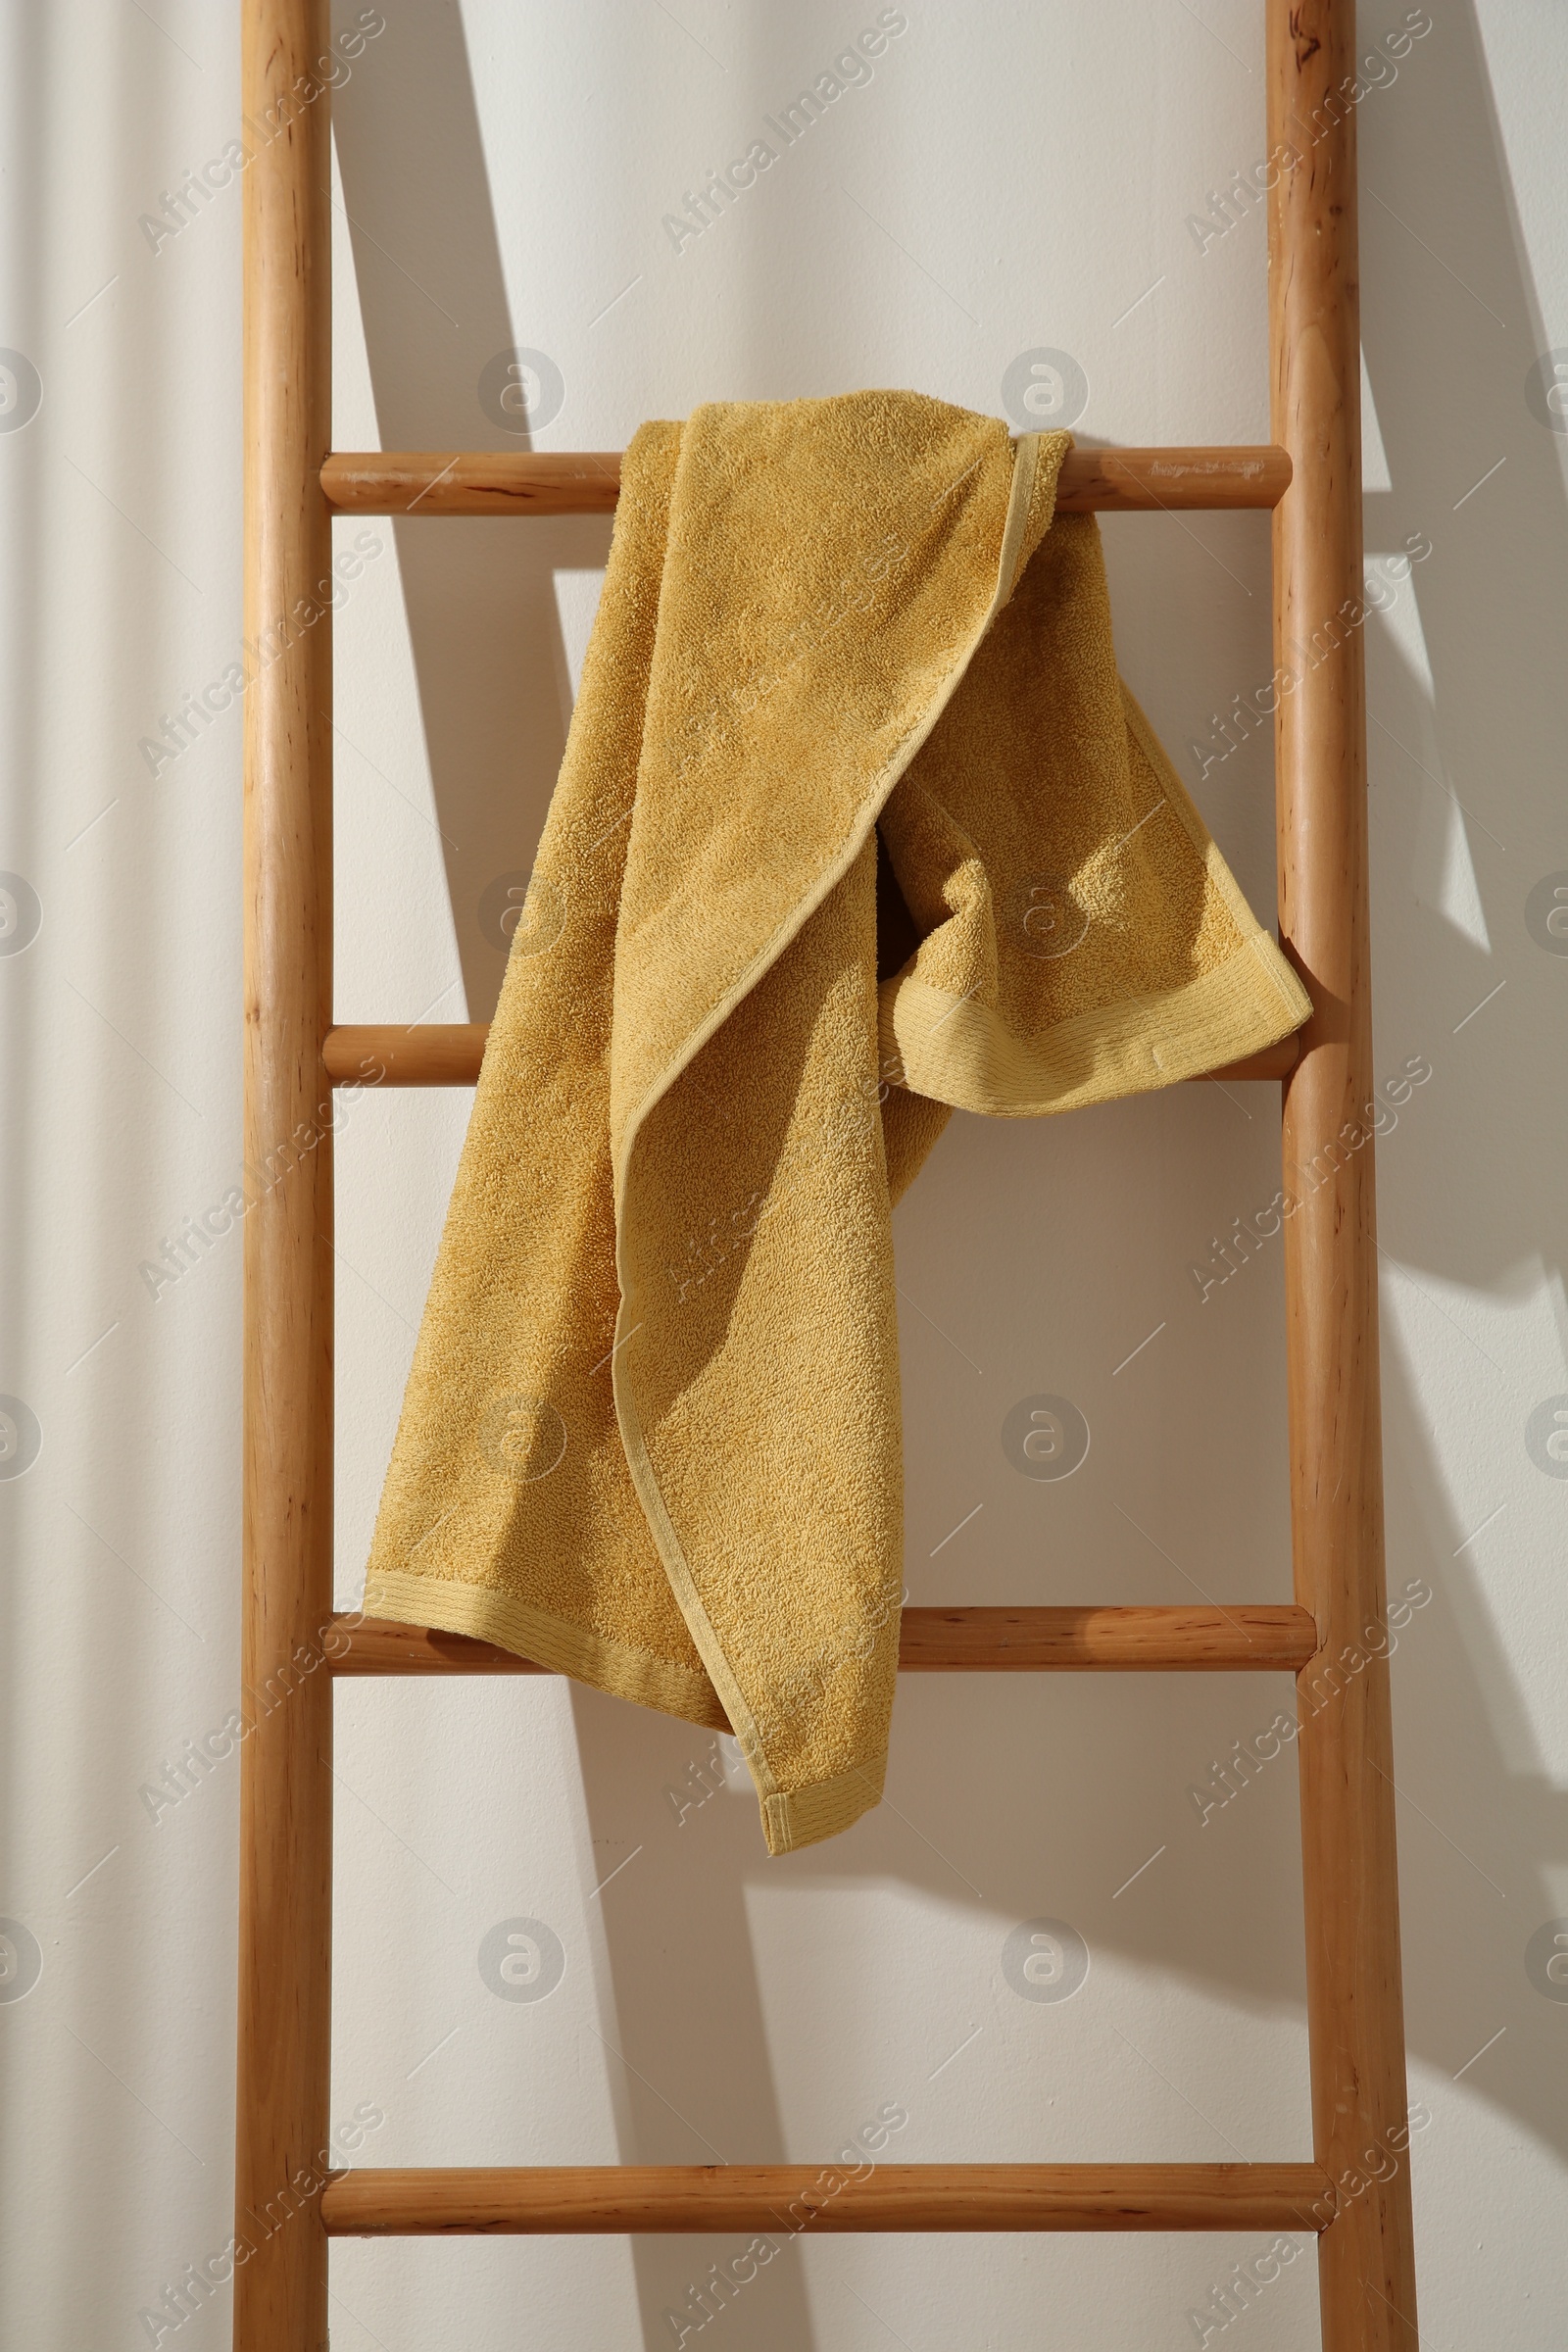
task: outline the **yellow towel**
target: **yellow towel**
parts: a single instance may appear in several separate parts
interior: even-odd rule
[[[1066,433],[1010,438],[1002,422],[907,393],[715,406],[639,430],[627,454],[609,567],[561,774],[491,1032],[382,1499],[366,1587],[367,1613],[483,1638],[607,1690],[739,1737],[773,1854],[833,1836],[880,1799],[897,1661],[903,1562],[901,1431],[890,1211],[955,1106],[1004,1116],[1037,1115],[1167,1084],[1263,1048],[1308,1016],[1305,991],[1252,915],[1116,668],[1096,520],[1052,514]],[[883,952],[902,923],[897,969],[877,983],[879,839]]]

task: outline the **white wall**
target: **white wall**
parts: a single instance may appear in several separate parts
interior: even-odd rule
[[[239,1245],[230,1238],[154,1297],[140,1266],[239,1179],[240,723],[232,711],[153,775],[138,744],[239,655],[239,194],[231,187],[157,250],[138,219],[238,132],[236,7],[212,0],[12,0],[5,14],[6,251],[0,337],[38,368],[42,409],[0,440],[6,548],[4,867],[32,888],[0,950],[8,1214],[0,1388],[36,1417],[38,1458],[1,1483],[6,1767],[0,1903],[23,1973],[0,1984],[7,2339],[46,2352],[227,2343],[224,2294],[174,2328],[165,2291],[229,2236],[236,1794],[231,1763],[171,1804],[145,1792],[237,1699]],[[840,1841],[769,1863],[740,1779],[678,1822],[671,1802],[706,1736],[563,1684],[350,1685],[339,1694],[336,2121],[370,2102],[378,2163],[827,2158],[886,2101],[907,2108],[901,2158],[1285,2158],[1308,2152],[1296,1800],[1289,1752],[1201,1827],[1189,1788],[1290,1697],[1283,1679],[936,1679],[900,1690],[888,1803]],[[1562,791],[1565,449],[1527,402],[1527,370],[1568,333],[1561,161],[1568,26],[1547,0],[1431,0],[1431,27],[1361,109],[1370,562],[1425,532],[1432,548],[1369,630],[1379,1071],[1432,1064],[1380,1153],[1391,1583],[1425,1582],[1395,1662],[1403,1906],[1424,2341],[1556,2348],[1564,2279],[1564,1995],[1526,1949],[1567,1907],[1561,1475],[1526,1425],[1567,1388],[1560,1039],[1568,964],[1530,895],[1568,863]],[[721,221],[677,253],[660,219],[878,14],[844,2],[387,0],[338,104],[338,446],[493,447],[477,379],[512,345],[550,354],[565,393],[538,447],[605,449],[702,401],[901,383],[998,414],[1008,363],[1038,346],[1071,353],[1089,379],[1080,431],[1114,443],[1267,438],[1262,219],[1200,244],[1187,220],[1264,148],[1256,5],[907,0],[907,30]],[[1289,1593],[1278,1252],[1200,1300],[1188,1265],[1276,1185],[1275,1094],[1193,1087],[1040,1126],[956,1120],[898,1218],[907,1412],[909,1579],[917,1600],[1275,1598]],[[339,626],[339,1017],[484,1017],[502,966],[476,911],[492,879],[527,867],[560,753],[608,537],[591,521],[389,524]],[[731,2351],[1194,2344],[1190,2314],[1255,2239],[833,2239],[785,2251],[702,2338]],[[1212,714],[1269,673],[1267,522],[1250,515],[1107,522],[1121,660],[1257,905],[1272,891],[1270,762],[1257,743],[1200,771]],[[334,2253],[333,2343],[353,2352],[673,2344],[663,2316],[734,2240],[347,2245]],[[436,1093],[367,1098],[340,1147],[340,1580],[354,1595],[468,1098]],[[1094,1430],[1089,1460],[1061,1485],[1019,1478],[998,1443],[1008,1406],[1042,1389],[1071,1396]],[[1020,1999],[1002,1970],[1006,1936],[1041,1916],[1069,1922],[1093,1962],[1071,2002]],[[486,1933],[519,1916],[548,1924],[566,1963],[546,2002],[498,1999],[478,1968]],[[1221,2340],[1293,2352],[1316,2342],[1312,2262],[1301,2258]],[[1362,13],[1368,47],[1403,18],[1382,0]]]

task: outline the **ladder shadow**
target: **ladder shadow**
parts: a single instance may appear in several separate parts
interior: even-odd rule
[[[602,570],[609,549],[610,519],[587,515],[538,520],[519,530],[511,519],[413,517],[392,524],[466,1004],[455,988],[419,1017],[437,1021],[490,1018],[511,944],[488,900],[526,878],[564,751],[573,692],[556,589],[557,573]],[[455,7],[402,10],[334,103],[333,129],[343,199],[333,226],[349,236],[380,448],[457,451],[534,446],[528,431],[505,432],[480,399],[483,372],[516,345],[461,15]],[[357,751],[338,730],[337,760],[350,764]]]
[[[694,2164],[826,2160],[862,2119],[857,2112],[825,2128],[836,2134],[830,2148],[787,2109],[769,2052],[769,2023],[749,1905],[769,1871],[751,1784],[734,1742],[573,1685],[572,1701],[586,1808],[595,1842],[597,1870],[613,1874],[599,1895],[608,1980],[602,1995],[625,2073],[615,2091],[623,2161]],[[788,2352],[816,2342],[802,2266],[789,2256],[791,2218],[782,2210],[767,2231],[776,2248],[738,2281],[730,2268],[744,2243],[733,2234],[651,2236],[634,2241],[639,2303],[649,2346],[675,2341],[668,2315],[698,2330],[707,2311],[738,2310],[746,2345],[758,2352]]]
[[[558,573],[601,571],[609,554],[610,519],[584,516],[543,521],[411,518],[392,525],[466,1007],[450,996],[418,1016],[437,1021],[490,1018],[511,944],[486,912],[499,884],[525,881],[560,764],[574,693],[556,585]],[[334,137],[380,448],[494,450],[504,439],[475,389],[495,357],[533,339],[512,315],[463,22],[456,7],[389,10],[389,29],[334,102]],[[716,2161],[702,2132],[681,2125],[661,2091],[674,2015],[700,1987],[686,1980],[663,2017],[646,2011],[639,1994],[651,1972],[648,1932],[617,1883],[603,1898],[607,1929],[601,2009],[621,2161]],[[707,1882],[716,1901],[705,1937],[727,1985],[723,2049],[712,2048],[712,2006],[693,1999],[695,2078],[721,2077],[727,2093],[716,2125],[729,2156],[782,2156],[785,2131],[770,2069],[739,1874]],[[686,1740],[690,1730],[575,1692],[575,1717],[594,1851],[608,1844],[627,1776],[646,1781],[640,1740]],[[710,2264],[734,2254],[734,2241],[646,2236],[630,2240],[645,2344],[668,2343],[664,2308],[682,2305]],[[764,2345],[809,2352],[815,2336],[798,2266],[768,2272]],[[357,757],[339,732],[338,761]],[[670,1959],[688,1965],[676,1937]]]
[[[1568,1388],[1561,1154],[1544,1148],[1539,1042],[1565,969],[1525,927],[1526,899],[1539,878],[1568,864],[1560,787],[1560,718],[1548,691],[1568,619],[1568,514],[1559,445],[1527,401],[1527,372],[1550,343],[1528,261],[1473,0],[1461,0],[1400,108],[1363,107],[1363,342],[1393,490],[1369,500],[1368,547],[1394,548],[1423,530],[1434,548],[1412,576],[1419,630],[1377,630],[1368,651],[1374,885],[1379,890],[1379,1027],[1430,1054],[1436,1069],[1419,1129],[1420,1175],[1389,1148],[1383,1195],[1396,1221],[1402,1344],[1385,1313],[1386,1453],[1396,1528],[1411,1531],[1410,1565],[1427,1567],[1447,1612],[1432,1631],[1439,1656],[1398,1686],[1396,1763],[1423,1788],[1424,1821],[1402,1800],[1399,1824],[1406,1922],[1449,1940],[1450,1966],[1407,1972],[1411,2045],[1452,2073],[1502,2024],[1513,2029],[1466,2081],[1550,2146],[1568,2154],[1568,2124],[1543,2034],[1553,2022],[1523,1963],[1528,1937],[1563,1906],[1550,1882],[1568,1852],[1568,1791],[1552,1784],[1528,1690],[1500,1634],[1508,1568],[1553,1494],[1524,1446],[1527,1416],[1550,1391]],[[1456,1467],[1458,1431],[1450,1410],[1441,1455],[1433,1411],[1404,1348],[1458,1344],[1452,1381],[1484,1423],[1509,1434],[1491,1461]],[[1462,400],[1434,398],[1435,368],[1451,367],[1461,353]],[[1495,1983],[1499,1930],[1514,1957],[1510,1981]],[[1482,1878],[1438,1842],[1448,1836],[1486,1867]],[[1513,1332],[1478,1304],[1520,1309]],[[1533,1294],[1543,1331],[1534,1344],[1523,1314]],[[1464,1517],[1445,1498],[1463,1478]],[[1504,1509],[1491,1537],[1479,1532],[1495,1504]],[[1424,644],[1429,688],[1412,651]]]

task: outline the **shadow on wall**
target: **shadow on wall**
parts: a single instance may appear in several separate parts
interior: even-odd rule
[[[516,357],[462,19],[452,0],[396,12],[371,73],[353,77],[335,102],[333,130],[382,449],[477,450],[532,447],[530,420],[550,416],[552,390]],[[609,518],[565,517],[528,523],[468,517],[403,520],[393,525],[467,1008],[445,1001],[422,1015],[435,1022],[490,1017],[507,958],[493,907],[507,905],[508,881],[524,883],[563,755],[572,694],[556,597],[556,572],[602,569],[609,551]]]
[[[1385,1230],[1412,1280],[1508,1290],[1537,1271],[1561,1305],[1560,1198],[1527,1015],[1566,974],[1524,931],[1523,902],[1539,876],[1567,863],[1553,719],[1544,695],[1568,619],[1568,550],[1559,448],[1525,403],[1525,368],[1546,342],[1523,256],[1473,12],[1453,9],[1398,105],[1364,109],[1363,299],[1366,358],[1395,490],[1368,498],[1369,554],[1426,531],[1434,551],[1415,582],[1432,688],[1376,629],[1369,645],[1380,1024],[1395,1039],[1443,1015],[1420,1169],[1403,1159],[1385,1187]],[[982,1878],[999,1932],[1046,1908],[1040,1863],[1015,1827],[1036,1798],[1059,1826],[1096,1714],[1115,1724],[1117,1775],[1170,1770],[1133,1690],[1087,1677],[1043,1726],[1030,1685],[990,1691],[977,1729],[973,1684],[901,1691],[890,1806],[833,1844],[777,1865],[763,1861],[752,1803],[730,1805],[715,1779],[701,1841],[670,1814],[667,1868],[621,1877],[603,1896],[611,1978],[603,2008],[628,2072],[619,2093],[623,2159],[761,2160],[785,2152],[782,2101],[769,2065],[747,1890],[887,1878],[942,1904],[972,1904]],[[1422,1628],[1419,1670],[1399,1677],[1398,1753],[1425,1808],[1399,1807],[1413,2053],[1451,2076],[1494,2029],[1516,2023],[1466,2082],[1568,2155],[1568,2123],[1527,2029],[1546,2016],[1523,1970],[1524,1943],[1554,1907],[1544,1873],[1568,1851],[1568,1805],[1541,1771],[1518,1768],[1532,1738],[1466,1539],[1445,1508],[1426,1408],[1385,1344],[1392,1585],[1426,1572],[1438,1593]],[[474,389],[485,368],[530,335],[508,310],[461,19],[444,6],[400,13],[363,110],[356,80],[338,108],[337,138],[383,447],[458,449],[501,445]],[[564,742],[565,665],[552,574],[604,562],[605,525],[408,521],[397,526],[408,612],[471,1018],[489,1012],[503,961],[476,919],[485,885],[528,864]],[[1277,2011],[1301,1999],[1299,1916],[1259,1926],[1227,1879],[1289,1825],[1276,1798],[1170,1902],[1099,1908],[1097,1933],[1130,1961],[1185,1975],[1223,1998]],[[715,1767],[701,1734],[579,1692],[575,1715],[596,1854],[624,1851],[626,1822]],[[658,2316],[713,2258],[700,2241],[636,2241],[648,2342],[664,2340]],[[1248,1738],[1289,1694],[1239,1677],[1207,1695],[1202,1737]],[[1433,908],[1433,841],[1472,858],[1481,918],[1466,932]],[[806,2346],[812,2334],[798,2272],[770,2297],[770,2342]],[[1536,1399],[1469,1335],[1491,1410],[1502,1390],[1521,1428]],[[697,2085],[692,2120],[673,2115],[658,2082]],[[1499,1144],[1526,1125],[1532,1142],[1498,1182]],[[1497,1984],[1497,1950],[1518,1951],[1511,1991]],[[1465,1024],[1505,967],[1508,995]],[[1009,1817],[998,1821],[987,1792],[1008,1784]],[[1463,401],[1446,397],[1461,351]],[[1413,1964],[1431,1940],[1443,1966]]]
[[[459,450],[531,446],[527,416],[508,400],[507,355],[529,340],[510,316],[462,17],[448,4],[401,9],[372,76],[356,77],[335,104],[334,130],[381,448]],[[572,693],[555,590],[558,569],[601,569],[608,557],[610,522],[585,516],[519,525],[511,518],[409,520],[395,526],[415,667],[467,1004],[430,1007],[426,1019],[489,1018],[506,963],[490,915],[505,876],[525,882],[564,750]],[[727,2081],[735,2125],[726,2153],[782,2154],[783,2132],[767,2061],[740,1871],[705,1878],[699,1936],[707,1958],[727,1980],[726,2030],[736,2035],[716,2071],[709,2050],[698,2071]],[[602,1998],[610,2038],[627,2062],[616,2095],[622,2162],[664,2156],[668,2112],[645,2081],[666,2059],[635,1904],[630,1917],[606,1916],[612,1982]],[[632,2240],[647,2343],[668,2340],[661,2315],[722,2250],[702,2240]],[[586,1798],[596,1837],[627,1762],[620,1709],[579,1720]],[[813,2340],[801,2273],[781,2267],[768,2299],[768,2325],[797,2352]],[[641,1719],[630,1730],[646,1780],[648,1739],[680,1731]],[[680,2148],[682,2161],[718,2160],[700,2133]]]
[[[1546,1497],[1559,1531],[1568,1486],[1545,1484],[1524,1439],[1542,1393],[1528,1372],[1433,1297],[1427,1277],[1551,1313],[1556,1366],[1568,1355],[1563,1281],[1562,1100],[1543,1090],[1543,1052],[1558,1054],[1567,966],[1525,917],[1532,890],[1568,860],[1561,784],[1561,715],[1552,694],[1568,612],[1568,535],[1561,446],[1529,383],[1548,343],[1516,212],[1474,9],[1445,10],[1416,111],[1392,108],[1363,124],[1363,346],[1394,489],[1367,501],[1369,553],[1425,529],[1435,549],[1416,581],[1430,687],[1380,633],[1371,641],[1368,685],[1379,1006],[1411,1035],[1436,1027],[1424,1166],[1384,1187],[1384,1222],[1412,1348],[1460,1347],[1453,1376],[1487,1432],[1496,1496],[1514,1506],[1493,1529],[1492,1591],[1506,1590],[1509,1557],[1532,1567],[1523,1518]],[[1499,2028],[1514,2027],[1466,2081],[1561,2151],[1568,2136],[1542,2032],[1558,2021],[1525,1972],[1525,1946],[1557,1908],[1546,1875],[1568,1855],[1568,1800],[1540,1761],[1527,1705],[1496,1635],[1497,1609],[1472,1548],[1491,1500],[1460,1523],[1447,1510],[1431,1411],[1399,1357],[1385,1320],[1384,1382],[1392,1575],[1428,1566],[1441,1598],[1423,1676],[1400,1686],[1396,1749],[1432,1818],[1399,1807],[1406,1951],[1443,1948],[1442,1968],[1407,1965],[1410,2045],[1452,2074]],[[1436,392],[1446,355],[1465,353],[1463,401]],[[1461,891],[1439,886],[1468,859],[1475,881],[1467,920]],[[1496,1952],[1512,1963],[1499,1987]]]

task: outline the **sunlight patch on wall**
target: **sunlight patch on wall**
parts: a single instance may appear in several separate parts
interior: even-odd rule
[[[1451,1610],[1498,1755],[1511,1775],[1568,1782],[1568,1713],[1565,1709],[1560,1561],[1564,1510],[1568,1508],[1568,1315],[1561,1275],[1536,1252],[1484,1287],[1402,1265],[1384,1252],[1382,1294],[1390,1494],[1391,1586],[1412,1572],[1427,1576],[1446,1614]],[[1412,1503],[1419,1532],[1399,1528]],[[1404,1412],[1396,1402],[1393,1384],[1403,1379]]]
[[[556,569],[552,575],[561,634],[573,701],[580,690],[583,664],[606,575],[603,569]]]
[[[1393,489],[1392,476],[1379,422],[1375,401],[1363,348],[1360,364],[1361,393],[1362,481],[1363,491],[1381,492]]]
[[[1434,784],[1423,787],[1414,863],[1416,895],[1484,953],[1491,955],[1491,945],[1463,814],[1457,804]]]
[[[1410,884],[1417,901],[1439,914],[1469,943],[1490,956],[1492,947],[1473,859],[1466,816],[1445,772],[1434,718],[1435,690],[1416,593],[1419,575],[1413,568],[1393,599],[1372,620],[1382,646],[1394,653],[1412,692],[1397,714],[1398,742],[1406,757],[1397,763],[1402,785],[1414,784],[1417,800],[1410,851]],[[1381,727],[1375,698],[1369,701],[1369,735],[1375,774],[1386,751],[1396,758],[1385,723]],[[1422,721],[1418,735],[1409,731],[1416,716]]]

